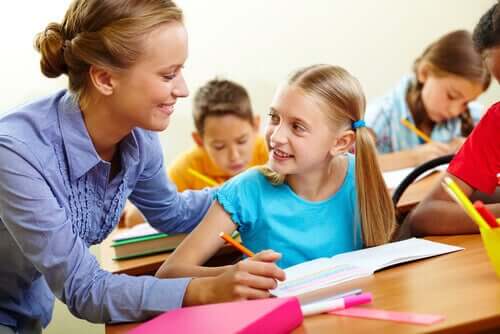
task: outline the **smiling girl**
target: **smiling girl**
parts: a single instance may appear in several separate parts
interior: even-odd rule
[[[394,226],[393,206],[379,170],[372,136],[363,121],[365,101],[359,82],[342,68],[328,65],[316,65],[299,70],[285,84],[279,88],[271,105],[266,133],[270,154],[268,165],[246,171],[225,183],[216,193],[216,200],[201,223],[185,240],[167,260],[156,274],[161,277],[203,276],[230,277],[225,294],[242,298],[260,298],[269,296],[268,290],[276,287],[276,280],[284,280],[282,268],[320,257],[327,257],[344,252],[385,243],[390,239]],[[246,246],[260,254],[231,266],[209,268],[200,266],[224,244],[218,237],[219,232],[231,233],[237,228]],[[260,262],[251,270],[246,270],[250,262]],[[356,156],[348,153],[355,143]],[[268,256],[265,261],[260,258],[264,255]],[[278,265],[269,266],[274,260]]]

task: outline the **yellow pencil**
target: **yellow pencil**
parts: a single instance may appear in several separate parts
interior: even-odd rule
[[[243,246],[243,245],[239,243],[230,236],[223,232],[220,232],[219,235],[221,238],[234,247],[239,250],[244,254],[248,256],[248,257],[252,257],[256,255],[255,254],[247,248]]]
[[[220,185],[214,180],[210,178],[191,168],[188,168],[187,171],[192,175],[198,178],[206,183],[210,186],[216,186]]]
[[[489,229],[490,227],[484,219],[474,207],[470,200],[468,198],[463,192],[455,181],[449,177],[445,177],[443,185],[447,191],[451,196],[464,210],[469,216],[478,226],[482,228]]]
[[[428,143],[432,142],[431,138],[426,134],[422,131],[420,130],[414,125],[404,118],[402,118],[401,121],[402,124],[417,135],[420,138],[425,142]]]

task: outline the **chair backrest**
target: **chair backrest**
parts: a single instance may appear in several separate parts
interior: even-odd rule
[[[432,159],[418,166],[409,174],[405,177],[397,187],[393,193],[392,198],[393,203],[396,209],[397,204],[404,192],[408,187],[411,184],[421,175],[426,172],[439,166],[450,163],[454,156],[454,154],[449,154],[451,155],[447,155]],[[400,221],[400,219],[397,220]]]

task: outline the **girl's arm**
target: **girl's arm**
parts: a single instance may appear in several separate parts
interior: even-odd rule
[[[421,145],[416,148],[383,154],[379,154],[379,164],[382,170],[383,171],[387,171],[417,166],[427,161],[437,157],[453,153],[456,150],[449,144],[437,142],[433,142]]]
[[[202,265],[209,259],[224,245],[224,241],[218,236],[221,231],[231,235],[236,228],[230,217],[218,202],[214,201],[203,220],[186,238],[167,259],[159,269],[156,274],[157,277],[165,278],[170,277],[187,277],[216,276],[224,272],[230,266],[218,267],[203,267]]]
[[[263,251],[249,259],[241,261],[234,265],[210,268],[200,266],[205,262],[223,245],[224,241],[218,236],[221,231],[230,234],[235,230],[235,225],[219,203],[215,200],[204,219],[195,229],[181,244],[160,268],[156,274],[157,277],[172,277],[193,276],[198,278],[193,279],[187,288],[183,304],[185,306],[200,304],[220,302],[242,299],[270,298],[269,290],[277,287],[277,280],[284,281],[285,273],[274,263],[281,257],[279,253],[271,251]]]
[[[411,229],[412,234],[417,236],[434,235],[446,235],[461,234],[478,233],[478,229],[474,222],[470,219],[460,206],[453,201],[439,183],[433,190],[430,195],[426,198],[410,213],[405,222]],[[473,194],[474,189],[459,179],[450,174],[446,174],[454,179],[465,194],[469,197]],[[500,213],[500,204],[492,204],[487,207],[498,217]]]

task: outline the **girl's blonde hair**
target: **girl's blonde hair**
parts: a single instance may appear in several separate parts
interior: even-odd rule
[[[388,242],[392,236],[395,225],[395,214],[393,204],[382,176],[378,163],[374,140],[367,127],[360,127],[355,130],[355,158],[356,182],[358,205],[360,213],[362,233],[365,246],[375,246]],[[298,87],[308,95],[318,99],[327,107],[323,110],[336,127],[351,129],[354,122],[363,119],[365,110],[365,98],[360,84],[357,79],[341,67],[329,65],[315,65],[298,70],[289,78],[288,85]],[[266,166],[259,169],[273,184],[280,184],[284,182],[284,176],[276,173]]]
[[[145,35],[149,33],[162,24],[173,22],[182,22],[183,17],[182,12],[171,0],[75,0],[71,4],[66,13],[62,23],[51,23],[40,33],[35,37],[35,47],[41,54],[40,64],[42,73],[46,76],[52,78],[57,77],[62,74],[66,74],[69,79],[69,88],[82,105],[89,89],[89,70],[91,65],[95,65],[116,70],[121,70],[130,67],[140,56],[144,45]]]

